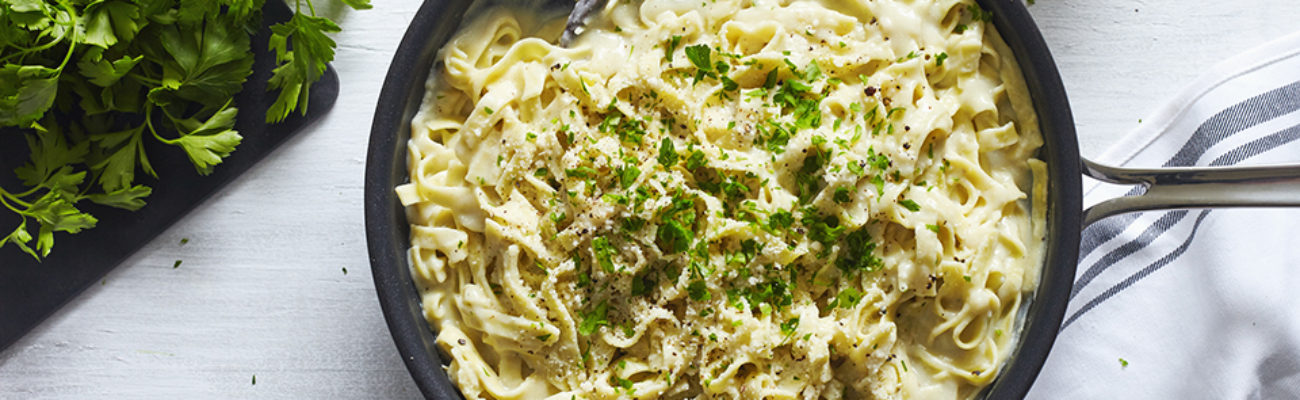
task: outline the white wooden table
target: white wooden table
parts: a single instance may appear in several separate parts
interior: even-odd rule
[[[380,313],[367,262],[362,205],[364,161],[372,113],[389,62],[418,1],[378,1],[373,11],[342,13],[336,66],[343,90],[332,112],[194,211],[12,347],[0,353],[0,398],[410,398],[420,396],[398,357]],[[1299,29],[1300,9],[1293,0],[1040,0],[1030,8],[1055,55],[1072,102],[1084,155],[1098,155],[1205,68],[1253,46]]]

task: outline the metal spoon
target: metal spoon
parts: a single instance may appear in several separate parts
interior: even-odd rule
[[[561,47],[568,47],[576,37],[578,31],[584,27],[587,18],[594,12],[604,7],[607,0],[578,0],[567,20],[566,26],[559,42]]]

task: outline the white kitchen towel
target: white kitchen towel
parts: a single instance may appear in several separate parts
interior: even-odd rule
[[[1037,399],[1300,399],[1300,211],[1292,209],[1220,209],[1149,212],[1110,217],[1084,229],[1077,273],[1065,319],[1054,347],[1028,398]],[[1209,71],[1097,161],[1107,164],[1140,167],[1300,164],[1300,34],[1295,34],[1228,60]],[[1085,184],[1085,205],[1137,192],[1134,188],[1091,182]]]

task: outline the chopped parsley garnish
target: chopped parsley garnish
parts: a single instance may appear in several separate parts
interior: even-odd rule
[[[842,290],[829,304],[829,308],[836,308],[836,307],[848,309],[853,307],[863,298],[863,293],[855,288],[850,287]]]
[[[630,217],[622,220],[622,227],[625,232],[635,232],[640,230],[644,227],[646,222],[644,219],[637,217]]]
[[[680,45],[683,36],[677,35],[673,35],[670,39],[667,46],[665,48],[665,60],[671,62],[676,48]]]
[[[576,178],[585,179],[596,178],[598,174],[596,170],[590,167],[584,166],[578,166],[580,167],[565,170],[566,176]]]
[[[912,200],[908,199],[900,200],[899,204],[910,211],[915,212],[919,211],[921,208],[919,204]]]
[[[833,200],[837,203],[848,203],[852,201],[850,193],[852,191],[847,187],[841,186],[836,189],[833,195]]]
[[[927,229],[936,233],[940,232],[940,226],[936,224],[927,224],[926,227]]]
[[[688,158],[686,162],[686,168],[689,170],[695,170],[704,166],[708,163],[705,157],[705,153],[700,150],[696,149],[691,154]]]
[[[787,336],[792,336],[796,331],[799,325],[800,321],[799,317],[794,317],[780,324],[780,328],[783,335]]]
[[[670,138],[664,137],[660,145],[657,159],[659,163],[666,168],[670,168],[676,164],[679,158],[672,140]]]
[[[992,12],[984,10],[976,4],[968,4],[968,10],[971,14],[972,21],[983,22],[991,22],[993,16]]]
[[[839,217],[833,216],[819,217],[814,210],[809,209],[804,211],[804,214],[801,220],[804,226],[808,228],[808,238],[823,245],[827,249],[836,242],[846,229],[845,227],[840,225]]]
[[[625,189],[631,187],[641,172],[635,165],[630,163],[616,170],[620,185]]]
[[[606,237],[598,237],[592,240],[592,244],[593,252],[601,268],[608,273],[614,273],[615,269],[613,261],[613,257],[616,250]]]
[[[701,280],[693,280],[688,285],[687,290],[690,298],[695,301],[707,301],[711,299],[711,294],[705,281]]]
[[[798,195],[800,202],[806,203],[813,199],[817,193],[821,191],[823,182],[819,174],[826,164],[830,155],[819,145],[815,145],[810,147],[796,178],[799,184],[798,189]]]
[[[715,76],[714,71],[714,66],[711,62],[710,49],[706,44],[699,44],[686,47],[684,51],[691,62],[698,70],[694,78],[694,84],[699,82],[708,76]]]
[[[657,283],[651,274],[643,274],[634,278],[632,282],[631,295],[636,296],[642,296],[648,294],[653,290]]]
[[[617,135],[621,142],[632,143],[637,145],[641,144],[645,134],[646,122],[640,119],[626,116],[614,106],[612,102],[606,109],[607,113],[603,120],[598,126],[598,130],[602,133],[612,133]]]
[[[848,234],[840,250],[839,256],[835,263],[838,268],[845,272],[861,271],[866,272],[873,272],[884,266],[883,261],[872,253],[877,246],[871,239],[868,229],[862,228]]]
[[[696,218],[694,199],[680,195],[675,196],[672,203],[661,212],[660,219],[660,224],[657,229],[656,236],[660,250],[667,254],[677,253],[688,250],[694,238],[693,226]]]
[[[794,221],[792,213],[786,210],[778,210],[771,214],[768,219],[768,227],[773,230],[778,231],[784,230],[793,225]]]
[[[586,312],[580,312],[581,321],[578,327],[579,334],[586,336],[593,334],[599,327],[609,325],[607,317],[608,309],[608,305],[606,301],[601,301],[593,310]]]
[[[614,380],[617,385],[622,388],[630,391],[633,387],[633,381],[619,377],[613,377],[610,379]]]
[[[684,50],[688,58],[696,68],[703,70],[712,70],[712,64],[710,61],[710,50],[708,46],[704,44],[699,44],[686,47]]]
[[[936,57],[936,66],[938,67],[942,67],[944,63],[944,62],[948,57],[949,56],[945,53],[947,52],[939,53]]]

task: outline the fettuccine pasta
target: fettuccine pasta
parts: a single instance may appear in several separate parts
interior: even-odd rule
[[[411,220],[410,262],[439,345],[450,358],[449,374],[466,398],[524,399],[683,398],[803,399],[876,398],[970,398],[992,381],[1015,343],[1018,316],[1036,282],[1041,256],[1046,166],[1034,158],[1042,141],[1021,73],[984,12],[970,0],[648,0],[610,1],[569,49],[557,45],[564,17],[521,7],[485,7],[441,50],[409,143],[410,183],[396,188]]]

